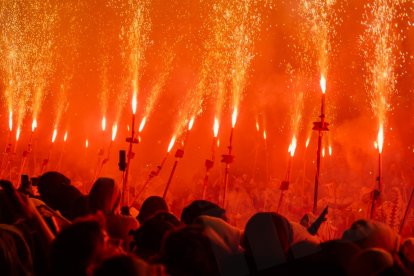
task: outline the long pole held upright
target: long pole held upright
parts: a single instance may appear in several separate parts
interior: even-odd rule
[[[316,171],[314,189],[313,213],[316,214],[317,212],[318,193],[320,177],[320,167],[321,159],[322,145],[323,131],[329,131],[328,126],[330,124],[325,121],[325,101],[326,83],[326,79],[322,74],[320,84],[322,90],[321,107],[320,121],[313,123],[313,130],[318,131],[318,146],[317,150]]]

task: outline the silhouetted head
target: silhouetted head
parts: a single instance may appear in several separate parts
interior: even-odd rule
[[[137,217],[137,220],[142,224],[148,219],[153,216],[159,212],[164,211],[168,213],[169,209],[165,201],[162,197],[156,196],[149,196],[143,203],[140,209],[139,213]]]
[[[115,256],[106,260],[100,265],[96,268],[93,275],[96,276],[116,276],[120,275],[125,276],[133,276],[150,275],[148,272],[148,265],[143,261],[132,255],[123,255]]]
[[[353,242],[358,245],[363,249],[374,248],[381,248],[388,251],[388,252],[393,253],[399,250],[400,242],[400,236],[387,225],[377,221],[361,219],[354,222],[349,229],[344,232],[342,239]]]
[[[245,228],[243,244],[248,258],[253,269],[259,271],[271,268],[287,262],[287,257],[288,249],[293,239],[293,235],[292,228],[288,220],[284,217],[273,212],[260,212],[252,216],[247,223]]]
[[[52,245],[51,256],[51,267],[52,275],[80,275],[78,276],[87,275],[88,271],[93,265],[101,260],[105,252],[107,235],[102,222],[96,217],[84,219],[86,220],[76,222],[64,229],[58,234]]]
[[[1,275],[24,276],[29,276],[34,275],[33,269],[33,265],[32,256],[29,247],[20,231],[16,227],[9,225],[0,224],[0,267]]]
[[[159,255],[163,239],[168,232],[178,227],[164,219],[157,214],[144,222],[136,231],[131,231],[134,238],[133,244],[134,246],[134,253],[138,256],[146,260],[148,260],[154,257]]]
[[[219,264],[218,260],[223,257],[228,255],[228,251],[220,244],[213,240],[208,238],[201,227],[190,226],[171,232],[166,236],[162,248],[162,260],[166,266],[167,271],[170,275],[175,276],[187,275],[210,276],[220,275],[219,268]]]
[[[225,221],[227,221],[227,219],[225,210],[216,204],[206,200],[195,200],[189,205],[183,209],[181,216],[181,221],[188,225],[192,224],[196,218],[203,215],[215,217],[223,219]]]
[[[100,211],[104,213],[112,213],[116,208],[119,204],[120,200],[120,190],[116,185],[114,180],[110,178],[98,178],[92,187],[89,196],[89,207],[91,211],[95,213],[95,212]]]
[[[62,174],[58,172],[45,172],[40,178],[38,184],[38,191],[42,199],[47,205],[56,210],[59,210],[62,214],[64,216],[71,220],[75,218],[74,211],[76,201],[83,195],[78,189],[71,185],[70,181],[67,177]]]

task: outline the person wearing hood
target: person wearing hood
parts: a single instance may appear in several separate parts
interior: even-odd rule
[[[93,213],[102,212],[105,217],[109,236],[113,239],[121,240],[123,248],[127,248],[132,239],[129,232],[138,228],[139,224],[132,216],[126,216],[118,213],[121,193],[114,180],[110,178],[99,178],[93,185],[89,195],[89,208]]]

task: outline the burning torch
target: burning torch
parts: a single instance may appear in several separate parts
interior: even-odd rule
[[[297,144],[297,141],[295,136],[293,136],[291,144],[289,146],[288,153],[289,151],[290,155],[288,162],[288,165],[285,178],[284,181],[281,182],[280,189],[280,195],[277,209],[277,213],[279,213],[280,208],[282,204],[285,191],[287,191],[289,189],[291,170],[291,166]]]
[[[226,154],[222,155],[222,159],[221,162],[226,164],[225,165],[224,185],[223,200],[223,207],[225,207],[226,198],[228,182],[228,173],[230,164],[234,161],[234,157],[232,154],[232,144],[234,128],[237,120],[238,111],[236,106],[233,111],[232,118],[232,125],[229,142],[228,150],[228,154]]]
[[[49,162],[52,152],[54,144],[56,139],[57,133],[57,129],[55,128],[53,132],[51,143],[49,149],[48,157],[47,158],[43,160],[40,175],[42,175],[43,174]]]
[[[382,158],[381,158],[384,140],[383,125],[381,124],[379,128],[378,136],[377,138],[378,158],[378,174],[377,178],[378,188],[373,190],[372,195],[372,201],[370,215],[370,219],[373,219],[374,217],[376,203],[379,201],[379,198],[383,189],[382,184]]]
[[[314,192],[313,213],[316,215],[317,211],[318,191],[320,178],[320,168],[322,149],[322,143],[323,133],[330,130],[328,129],[329,124],[325,120],[325,102],[326,84],[326,80],[324,75],[322,75],[320,81],[320,85],[322,92],[321,104],[321,108],[320,121],[317,122],[313,122],[313,130],[318,131],[318,140],[317,155],[316,170]]]

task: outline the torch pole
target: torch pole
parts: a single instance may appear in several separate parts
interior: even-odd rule
[[[412,200],[414,196],[414,188],[413,188],[408,202],[407,205],[402,221],[400,226],[399,233],[400,234],[401,234],[403,229],[408,216],[408,212],[410,208],[412,201]]]
[[[176,159],[174,163],[173,167],[168,180],[167,184],[163,193],[163,199],[165,199],[168,191],[174,174],[178,163],[178,159]]]
[[[314,192],[313,213],[315,214],[317,213],[318,193],[320,178],[321,155],[322,149],[322,144],[323,132],[325,131],[329,131],[328,126],[329,125],[325,120],[325,93],[322,94],[321,105],[321,111],[320,120],[321,121],[312,123],[314,124],[313,130],[319,131],[318,132],[318,141],[316,167],[315,181],[314,188]]]
[[[40,173],[41,176],[44,172],[50,159],[53,147],[53,142],[50,146],[50,147],[47,159],[44,159],[42,165]]]
[[[372,196],[371,208],[370,213],[370,219],[373,219],[375,214],[376,204],[378,200],[382,190],[382,159],[381,152],[379,152],[378,157],[378,174],[377,179],[378,185],[378,189],[374,189]]]
[[[223,208],[225,208],[226,198],[228,186],[228,173],[230,164],[232,160],[229,160],[225,161],[225,167],[224,184],[223,203],[222,202]],[[231,130],[229,142],[228,151],[228,156],[231,157],[232,151],[232,144],[234,127],[232,127]]]
[[[166,155],[163,159],[160,165],[158,165],[156,170],[155,171],[151,171],[146,181],[141,189],[135,196],[131,202],[131,206],[133,205],[138,198],[142,195],[149,184],[154,177],[158,176],[162,169],[169,154],[168,151]]]
[[[163,194],[163,198],[165,199],[170,186],[172,180],[175,173],[176,168],[178,164],[179,159],[183,158],[184,154],[184,150],[182,149],[177,149],[175,156],[176,160],[175,161],[172,169],[167,183]]]
[[[27,148],[23,153],[21,164],[17,181],[18,182],[18,186],[20,186],[21,182],[21,177],[20,177],[23,173],[24,169],[28,156],[30,153],[32,149],[32,143],[33,131],[32,131],[30,136],[29,141]]]
[[[130,164],[132,158],[133,152],[132,152],[135,136],[135,115],[133,112],[132,117],[131,138],[130,140],[126,140],[129,142],[129,147],[128,151],[126,168],[123,179],[122,194],[121,205],[123,206],[127,206],[128,204],[129,199],[128,186],[128,179]]]

